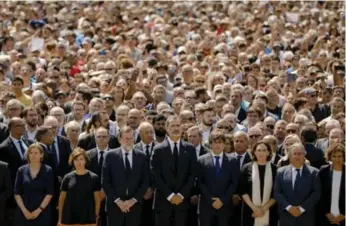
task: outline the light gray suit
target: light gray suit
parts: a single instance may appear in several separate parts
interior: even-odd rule
[[[292,178],[292,164],[278,169],[274,189],[274,197],[278,204],[279,209],[280,221],[280,226],[315,226],[315,207],[319,200],[321,192],[321,187],[317,169],[313,167],[304,164],[301,174],[301,179],[299,185],[297,189],[293,189]],[[301,206],[305,211],[301,216],[297,217],[292,216],[285,208],[290,205],[295,206]]]

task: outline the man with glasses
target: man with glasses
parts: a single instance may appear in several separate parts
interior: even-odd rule
[[[16,117],[20,117],[22,113],[23,107],[23,106],[20,101],[16,100],[17,99],[12,99],[7,102],[4,114],[4,116],[1,120],[4,124],[8,124],[11,118]]]
[[[109,94],[106,94],[104,95],[100,98],[104,101],[105,109],[107,112],[109,116],[109,118],[111,121],[115,121],[116,118],[115,113],[114,107],[115,101],[114,96],[113,96]]]
[[[326,118],[330,115],[330,110],[328,106],[320,103],[318,103],[318,91],[313,88],[310,87],[303,90],[305,96],[308,100],[309,107],[315,119],[316,123],[317,123]]]
[[[299,124],[293,123],[288,123],[285,129],[286,131],[287,136],[289,134],[294,134],[299,135],[299,130],[300,132],[299,128],[300,130]]]
[[[263,121],[266,127],[268,133],[272,135],[273,133],[276,121],[273,117],[269,116],[268,116],[263,120],[265,121]]]
[[[63,109],[60,107],[54,107],[50,109],[49,115],[55,117],[57,119],[58,123],[58,133],[57,135],[66,137],[66,133],[64,129],[64,125],[66,121],[65,113]]]

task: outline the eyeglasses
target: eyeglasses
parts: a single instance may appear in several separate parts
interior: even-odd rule
[[[292,129],[289,129],[285,131],[290,134],[291,133],[296,133],[296,130]]]
[[[249,136],[251,139],[255,139],[260,137],[262,135],[251,135]]]
[[[194,117],[189,117],[187,118],[182,118],[182,120],[186,120],[190,121],[194,120]]]
[[[266,127],[269,129],[274,129],[274,125],[268,125],[267,123]]]
[[[229,127],[223,127],[221,126],[216,128],[221,129],[229,130],[231,128]]]

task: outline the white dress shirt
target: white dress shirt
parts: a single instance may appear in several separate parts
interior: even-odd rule
[[[36,133],[36,129],[34,132],[30,132],[28,129],[26,133],[29,140],[34,141],[35,139]]]
[[[149,145],[149,154],[151,157],[151,153],[153,142],[152,142],[148,144],[146,144],[142,141],[141,142],[143,149],[143,151],[146,155],[146,150],[148,145]]]
[[[168,135],[167,138],[167,139],[169,143],[171,150],[172,154],[174,149],[174,145],[176,142],[177,146],[178,152],[179,153],[180,144],[180,140],[179,140],[175,142],[170,139]],[[173,198],[174,195],[178,195],[184,199],[184,198],[180,193],[174,194],[176,193],[171,193],[167,198],[168,202],[169,201]]]
[[[223,152],[218,155],[217,155],[212,152],[211,153],[213,157],[213,162],[215,167],[216,165],[216,158],[214,157],[219,156],[219,160],[220,168],[222,167],[223,153]]]
[[[10,138],[14,144],[17,150],[17,151],[21,157],[21,159],[25,159],[25,155],[22,153],[21,148],[19,142],[19,140],[14,138],[11,135]],[[27,147],[25,143],[21,140],[22,144],[23,147],[25,151],[26,151],[28,147]]]
[[[337,171],[333,170],[332,181],[333,181],[332,186],[332,195],[331,204],[331,208],[330,212],[336,217],[340,215],[339,202],[340,188],[342,173],[342,171]]]
[[[172,155],[173,153],[174,148],[176,142],[177,145],[178,153],[179,153],[180,149],[179,151],[180,147],[180,140],[176,141],[177,142],[172,141],[167,135],[167,139],[169,143],[171,149]]]
[[[294,189],[294,187],[296,179],[298,173],[296,169],[300,169],[300,177],[302,176],[303,166],[299,168],[296,168],[292,166],[292,189]],[[305,211],[305,209],[303,209],[300,205],[299,208],[302,213],[306,212]],[[289,211],[289,209],[293,206],[291,205],[290,205],[286,207],[286,210]]]
[[[131,150],[126,152],[123,148],[121,148],[122,152],[122,154],[124,165],[125,167],[126,162],[125,164],[126,153],[128,153],[128,156],[127,157],[129,161],[131,169],[132,167],[133,158],[132,160],[133,155],[133,151]]]
[[[195,147],[196,151],[196,152],[197,160],[200,155],[201,145],[202,144],[199,144],[199,145]]]
[[[103,155],[105,155],[106,151],[108,151],[108,146],[103,150],[102,150],[97,147],[98,163],[100,160],[101,156],[101,152],[103,152]],[[106,156],[102,156],[104,157]]]
[[[245,157],[247,152],[243,153],[245,154],[240,155],[236,153],[234,154],[236,154],[236,158],[238,158],[238,156],[241,156],[240,163],[240,168],[242,168]]]

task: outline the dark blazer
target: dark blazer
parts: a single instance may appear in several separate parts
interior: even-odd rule
[[[252,162],[251,157],[249,153],[250,152],[246,152],[243,162],[242,166],[239,169],[238,165],[233,165],[235,166],[233,170],[233,172],[234,180],[237,186],[238,186],[238,184],[241,172],[241,168],[246,164],[250,162]],[[237,159],[237,155],[234,151],[233,153],[230,153],[230,156],[236,159]]]
[[[198,158],[198,184],[201,192],[200,207],[200,215],[209,214],[215,210],[212,206],[213,202],[212,197],[218,197],[222,201],[223,207],[217,211],[223,212],[226,215],[230,215],[232,207],[232,197],[236,190],[236,184],[232,175],[234,166],[236,164],[236,159],[225,153],[223,155],[221,167],[221,173],[220,177],[216,177],[216,173],[212,153],[208,153]]]
[[[315,147],[320,149],[324,151],[324,153],[327,149],[329,145],[329,139],[327,138],[320,138],[322,139],[318,139],[315,144]]]
[[[77,146],[85,150],[90,150],[94,148],[96,148],[96,143],[95,138],[93,133],[90,133],[80,139],[79,138],[78,144]],[[110,134],[109,147],[110,149],[114,149],[120,147],[120,146],[119,142],[117,138],[111,135]]]
[[[180,140],[179,149],[179,163],[177,176],[174,172],[174,167],[173,154],[167,138],[164,142],[155,146],[153,152],[151,163],[152,171],[154,177],[156,188],[154,208],[158,210],[187,209],[189,206],[192,189],[195,181],[197,161],[195,148],[190,144],[184,141]],[[183,202],[179,205],[173,205],[166,199],[173,193],[180,193],[184,197]]]
[[[306,159],[310,161],[310,165],[318,169],[320,169],[321,166],[327,164],[327,163],[324,158],[324,154],[322,150],[318,148],[316,148],[313,144],[307,143],[308,144],[304,144],[304,145],[306,152]]]
[[[62,136],[57,136],[57,139],[59,151],[59,165],[57,171],[57,176],[63,177],[72,170],[68,163],[69,157],[72,152],[70,142],[68,139]]]
[[[326,214],[330,213],[332,196],[333,170],[332,165],[324,165],[326,166],[322,166],[319,172],[319,176],[321,183],[321,197],[318,206],[317,212],[318,214],[317,221],[319,226],[325,226],[331,224],[326,216]],[[339,200],[339,208],[340,214],[345,215],[345,165],[343,165],[341,181],[340,185]],[[345,226],[345,220],[344,222],[343,226],[344,224]]]
[[[114,201],[119,198],[124,201],[133,198],[137,200],[138,204],[136,203],[135,205],[142,203],[143,197],[146,192],[148,188],[149,175],[149,171],[147,159],[144,153],[133,148],[132,161],[132,168],[130,177],[129,181],[126,181],[125,174],[125,167],[121,147],[113,150],[108,151],[105,156],[102,173],[102,185],[107,198],[106,204],[106,208],[109,213],[116,210],[120,211]]]
[[[274,197],[278,204],[280,217],[280,226],[315,226],[315,208],[317,204],[321,194],[321,187],[320,180],[318,176],[318,170],[315,168],[304,164],[303,169],[301,173],[301,181],[296,191],[293,190],[292,181],[292,165],[285,166],[278,169],[274,189]],[[290,205],[295,206],[301,206],[305,211],[301,216],[297,217],[293,217],[285,208]]]
[[[247,116],[246,111],[247,110],[244,110],[241,106],[238,114],[237,117],[238,124],[239,123],[240,123],[246,119],[246,114]]]
[[[140,142],[138,142],[134,145],[134,149],[135,148],[142,151],[145,155],[146,153],[146,149],[147,148],[143,147],[142,142],[138,141]],[[158,144],[154,141],[153,140],[153,145],[151,145],[150,154],[150,156],[152,156],[154,147],[156,147],[154,146]]]
[[[0,144],[5,140],[8,138],[9,134],[7,125],[3,123],[0,123]]]
[[[6,225],[5,222],[4,215],[5,217],[5,212],[6,202],[8,199],[13,193],[13,185],[12,187],[10,172],[8,168],[8,164],[4,162],[0,161],[0,225]]]
[[[277,165],[277,164],[282,157],[283,156],[281,156],[277,153],[275,153],[274,161],[271,162],[275,165]]]
[[[16,175],[18,168],[25,164],[26,164],[26,160],[23,160],[18,152],[16,147],[11,138],[9,136],[4,142],[0,144],[0,160],[5,162],[8,163],[8,168],[10,172],[12,185],[14,185]],[[23,140],[26,146],[29,147],[30,144],[25,140]]]
[[[87,168],[94,173],[98,175],[101,180],[101,172],[100,170],[102,166],[99,166],[98,156],[98,152],[97,147],[86,152],[89,158],[89,163],[87,164]],[[105,155],[106,153],[104,153],[104,157],[105,159]],[[109,151],[108,149],[107,153],[108,151]]]

